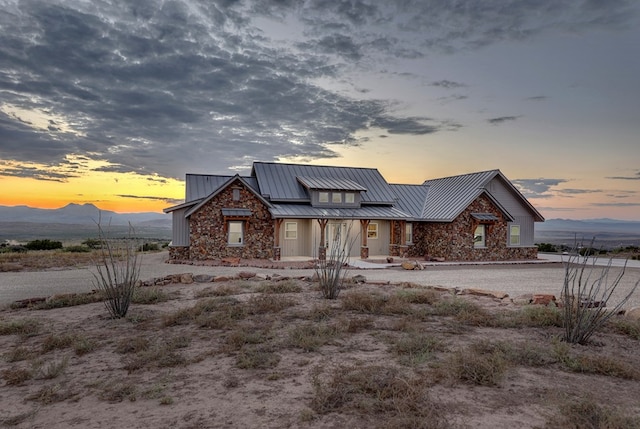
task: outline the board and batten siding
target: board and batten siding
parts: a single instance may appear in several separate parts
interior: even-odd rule
[[[185,207],[185,208],[174,210],[172,213],[172,222],[173,226],[172,231],[172,237],[171,246],[190,246],[189,229],[189,223],[185,216],[186,211],[192,207]]]
[[[488,190],[496,199],[514,218],[514,222],[509,222],[509,227],[512,225],[520,225],[520,246],[534,246],[534,218],[531,212],[513,192],[504,185],[498,178],[494,178],[487,186]],[[506,242],[508,246],[509,241]]]
[[[312,249],[311,239],[312,233],[311,223],[314,221],[310,219],[284,219],[281,226],[279,239],[281,250],[281,256],[284,257],[301,256],[312,257],[311,249]],[[297,239],[288,239],[285,237],[286,231],[286,223],[290,223],[292,222],[297,224]]]

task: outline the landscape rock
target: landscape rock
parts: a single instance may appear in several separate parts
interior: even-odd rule
[[[193,280],[198,283],[205,283],[212,282],[214,277],[210,275],[204,274],[199,274],[194,276],[193,275]]]
[[[532,303],[532,304],[537,305],[546,305],[544,306],[552,305],[556,305],[556,299],[555,295],[549,294],[533,294]]]
[[[361,275],[356,275],[351,278],[352,282],[355,283],[359,284],[366,283],[367,280],[365,276]]]
[[[466,294],[478,296],[483,296],[494,297],[498,299],[503,299],[509,296],[507,293],[495,291],[480,289],[473,288],[463,289],[460,294]]]
[[[238,277],[242,279],[249,279],[257,276],[255,272],[244,271],[241,271],[238,273]]]
[[[402,268],[406,270],[424,270],[424,266],[417,261],[413,260],[414,261],[403,261],[401,265]]]
[[[630,319],[633,320],[640,320],[640,307],[635,307],[631,309],[626,311],[625,313],[625,317]]]
[[[226,282],[230,280],[231,279],[227,276],[221,275],[219,276],[215,276],[213,280],[215,282]]]
[[[528,305],[532,303],[533,301],[533,294],[523,294],[525,295],[520,295],[511,299],[511,300],[514,304],[521,305]]]
[[[190,284],[194,282],[192,273],[185,273],[180,276],[180,282],[178,283],[185,284]]]

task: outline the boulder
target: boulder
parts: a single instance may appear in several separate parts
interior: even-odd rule
[[[193,275],[193,280],[198,283],[205,283],[212,282],[213,280],[213,276],[204,274]]]
[[[625,317],[630,319],[633,320],[640,320],[640,307],[635,307],[631,309],[630,309],[625,312]]]
[[[416,267],[417,263],[414,261],[403,261],[401,265],[402,268],[406,270],[412,270],[416,269]]]
[[[532,304],[537,305],[545,305],[547,306],[551,304],[556,306],[556,299],[555,295],[549,294],[534,294],[532,298]]]
[[[507,293],[495,291],[481,289],[471,288],[461,290],[461,294],[466,294],[479,296],[483,296],[494,297],[498,299],[503,299],[508,297]]]
[[[185,273],[180,276],[180,283],[183,284],[190,284],[194,282],[193,275],[192,273]]]
[[[256,273],[254,272],[245,271],[241,271],[238,273],[238,277],[242,279],[248,279],[252,278],[256,276]]]
[[[366,277],[358,274],[358,275],[353,276],[351,280],[354,284],[355,283],[359,284],[366,283]]]
[[[215,276],[213,280],[215,282],[226,282],[230,280],[231,279],[227,276],[221,275],[219,276]]]

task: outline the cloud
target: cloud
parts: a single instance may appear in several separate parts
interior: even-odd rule
[[[636,175],[628,176],[616,176],[606,177],[607,179],[622,180],[640,180],[640,171],[639,171],[634,174]]]
[[[536,179],[520,179],[512,180],[512,182],[526,198],[547,198],[552,196],[549,192],[554,187],[562,183],[566,183],[568,180],[564,179],[546,178],[540,178]]]
[[[506,122],[518,120],[523,115],[519,115],[517,116],[505,116],[487,119],[487,123],[488,122],[493,125],[500,125]]]
[[[604,202],[600,203],[592,203],[591,205],[599,207],[640,207],[640,202],[636,203],[620,202]]]
[[[439,87],[447,89],[456,89],[464,87],[468,86],[467,85],[462,83],[457,82],[448,80],[441,80],[439,81],[435,81],[430,84],[432,86]]]
[[[606,7],[586,2],[563,2],[544,0],[533,5],[513,0],[491,3],[464,0],[460,3],[410,0],[382,3],[359,0],[186,1],[132,0],[89,2],[79,0],[17,1],[5,1],[0,18],[0,158],[18,162],[12,168],[0,166],[0,174],[64,181],[75,174],[65,161],[70,154],[104,162],[98,171],[126,172],[180,178],[187,172],[219,172],[231,168],[245,168],[254,160],[270,161],[289,157],[326,158],[338,156],[337,145],[367,144],[356,139],[358,132],[379,128],[390,134],[426,135],[456,130],[463,126],[455,120],[440,119],[429,111],[424,117],[400,113],[397,100],[372,98],[359,80],[363,72],[380,72],[396,60],[477,49],[506,40],[523,40],[545,32],[624,27],[630,16],[624,2],[607,3]],[[449,90],[466,86],[452,80],[438,80],[431,85]],[[334,88],[344,83],[360,88],[353,97]],[[507,116],[488,120],[494,125],[518,118]],[[30,163],[47,166],[48,171],[30,169]]]
[[[150,196],[142,196],[127,194],[117,194],[116,197],[130,199],[138,199],[149,200],[164,201],[168,201],[172,200],[172,199],[164,197]]]
[[[548,99],[549,97],[541,95],[540,96],[536,96],[528,97],[524,100],[531,101],[543,101]]]

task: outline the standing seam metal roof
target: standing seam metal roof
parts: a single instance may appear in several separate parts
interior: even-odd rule
[[[366,187],[349,179],[339,178],[330,178],[324,177],[320,178],[316,177],[301,176],[297,176],[297,180],[305,187],[309,189],[322,190],[358,191],[367,191]]]
[[[395,196],[390,186],[382,176],[377,169],[366,168],[318,166],[309,165],[254,162],[252,172],[259,184],[262,195],[275,202],[298,202],[309,201],[309,195],[302,185],[297,181],[295,177],[308,177],[334,179],[347,179],[366,187],[367,191],[361,194],[363,204],[394,204]]]
[[[426,205],[429,193],[429,186],[424,185],[391,184],[391,188],[397,196],[397,202],[395,206],[402,211],[408,214],[416,220],[421,219]]]
[[[235,176],[231,175],[212,175],[186,174],[186,191],[185,202],[189,202],[207,197]],[[260,194],[258,183],[254,177],[244,176],[240,176],[256,193]]]

